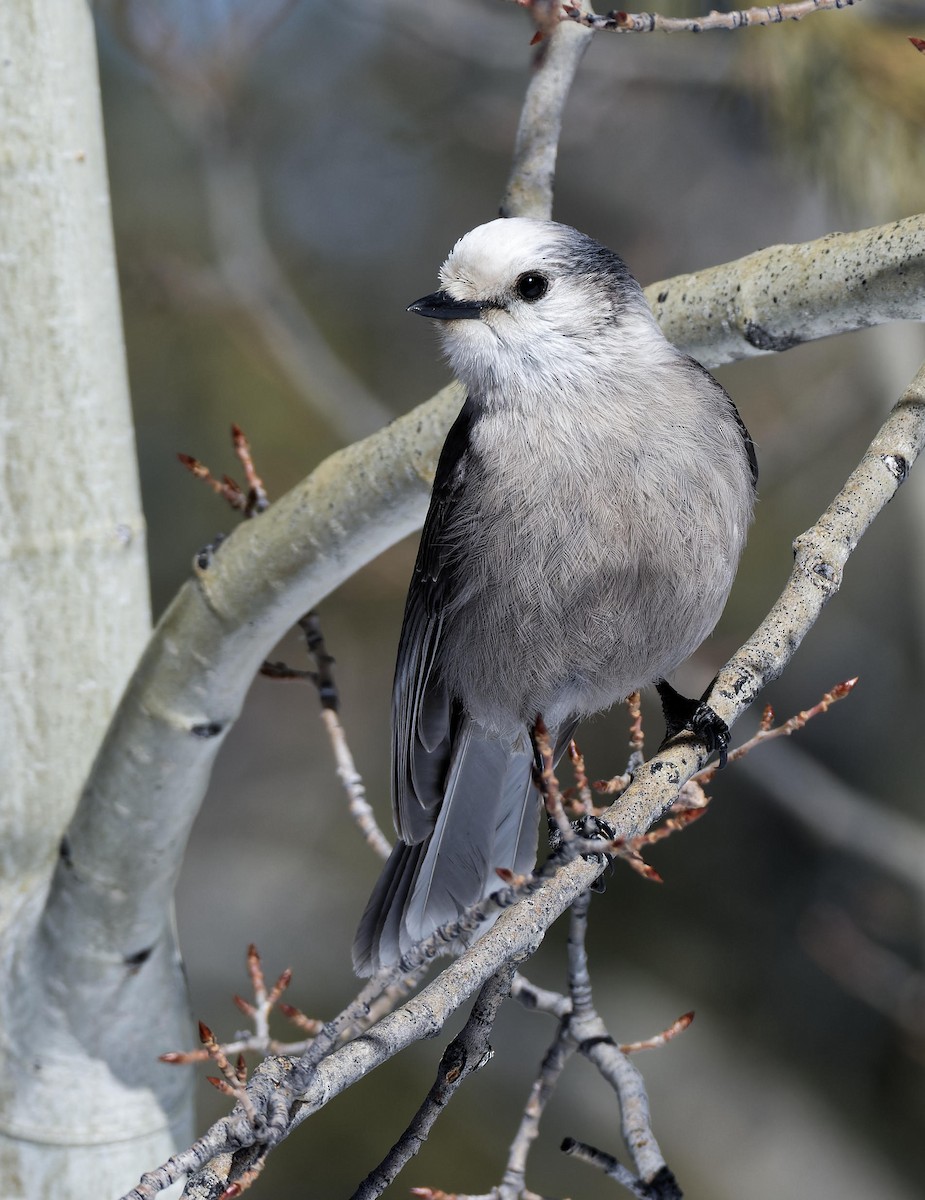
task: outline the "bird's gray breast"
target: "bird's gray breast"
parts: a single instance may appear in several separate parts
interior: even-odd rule
[[[551,727],[569,717],[596,712],[674,670],[712,630],[725,602],[743,542],[749,509],[744,467],[723,461],[723,455],[744,460],[740,442],[723,436],[707,455],[668,420],[654,430],[651,420],[640,429],[606,409],[607,420],[595,422],[580,436],[562,426],[561,412],[552,421],[503,412],[483,414],[474,426],[459,499],[444,534],[455,576],[442,634],[441,671],[451,691],[475,720],[499,735],[515,740],[540,712]]]

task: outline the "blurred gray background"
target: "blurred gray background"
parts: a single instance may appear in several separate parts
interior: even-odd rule
[[[280,495],[340,445],[424,400],[448,378],[431,329],[404,314],[406,304],[435,286],[437,268],[458,235],[497,213],[532,54],[529,15],[502,0],[340,0],[114,0],[96,5],[113,204],[156,612],[189,574],[193,553],[237,519],[176,463],[177,450],[236,475],[228,431],[233,420],[245,428],[272,498]],[[840,787],[864,796],[870,821],[886,809],[923,828],[921,766],[925,473],[920,467],[850,560],[843,588],[767,699],[781,718],[813,704],[840,679],[861,676],[854,695],[809,725],[786,758],[770,746],[718,777],[707,817],[649,854],[665,882],[656,887],[618,866],[592,905],[592,957],[599,1006],[620,1041],[648,1037],[694,1008],[694,1026],[667,1048],[641,1056],[661,1146],[691,1200],[921,1195],[925,1052],[922,961],[925,861],[916,887],[862,850],[840,848],[780,804],[823,795],[806,766],[825,769],[833,829],[842,820]],[[920,4],[875,4],[772,28],[688,36],[596,36],[566,111],[554,215],[617,249],[643,283],[733,259],[764,246],[885,222],[925,209],[925,60],[906,39],[925,30]],[[222,756],[190,846],[177,904],[194,1012],[226,1039],[242,1024],[230,995],[246,991],[245,948],[255,941],[271,975],[292,966],[291,1003],[327,1018],[355,992],[348,945],[379,866],[350,823],[310,689],[258,679]],[[829,502],[925,354],[922,325],[875,329],[718,371],[756,440],[762,470],[757,522],[722,625],[675,682],[698,693],[775,600],[790,570],[790,543]],[[352,748],[382,822],[388,827],[388,714],[392,664],[416,538],[377,559],[321,607]],[[274,1155],[254,1194],[285,1200],[347,1195],[401,1132],[432,1079],[446,1037],[402,1056],[323,1111]],[[387,1194],[422,1185],[478,1194],[499,1182],[507,1145],[553,1027],[549,1019],[506,1005],[495,1039],[496,1059],[459,1094],[423,1153]],[[574,1061],[546,1117],[527,1182],[548,1196],[612,1197],[617,1186],[557,1152],[567,1134],[621,1153],[615,1102],[586,1064]],[[580,732],[592,778],[624,770],[627,720],[618,709]],[[562,930],[556,930],[527,973],[550,986],[563,986]],[[226,1110],[202,1071],[201,1126]],[[658,709],[647,702],[650,748],[662,737]],[[288,638],[276,655],[303,666],[299,641]],[[756,728],[757,711],[735,731],[739,741]],[[694,16],[694,4],[660,10]]]

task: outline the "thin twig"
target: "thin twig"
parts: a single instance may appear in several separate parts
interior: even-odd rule
[[[591,32],[571,22],[562,22],[538,47],[534,70],[520,115],[511,170],[500,210],[500,215],[549,219],[552,214],[552,189],[563,113],[575,74],[591,39]],[[552,7],[546,0],[536,6],[538,29],[542,31]],[[588,7],[582,0],[581,9]]]
[[[344,787],[348,801],[348,811],[360,830],[367,844],[381,859],[387,860],[391,851],[391,845],[378,823],[374,811],[366,799],[365,786],[361,775],[357,770],[343,727],[338,716],[339,697],[332,670],[335,660],[327,651],[317,614],[313,610],[297,622],[305,637],[308,651],[315,661],[316,668],[312,678],[318,690],[321,706],[321,717],[333,749],[337,773]]]
[[[321,1022],[307,1017],[297,1009],[280,1002],[281,996],[291,981],[292,973],[290,969],[283,971],[271,988],[267,989],[259,953],[252,943],[247,951],[247,965],[254,996],[253,1004],[236,994],[233,998],[235,1005],[254,1026],[253,1032],[230,1041],[214,1044],[201,1036],[206,1048],[187,1051],[170,1051],[159,1056],[160,1061],[169,1064],[182,1065],[215,1059],[224,1075],[224,1069],[215,1054],[219,1051],[226,1059],[246,1052],[277,1055],[302,1054],[310,1043],[306,1040],[288,1043],[270,1037],[269,1018],[273,1008],[278,1008],[283,1015],[311,1038],[315,1036],[323,1027]],[[200,1023],[201,1031],[208,1028]]]
[[[259,515],[269,507],[269,502],[263,483],[255,469],[248,440],[238,425],[232,424],[231,429],[234,452],[244,468],[247,485],[246,491],[232,478],[226,475],[220,480],[213,476],[208,468],[193,456],[179,452],[177,458],[191,473],[209,486],[234,509],[241,512],[244,517],[248,519]]]
[[[555,827],[562,850],[566,854],[578,852],[574,848],[577,836],[565,812],[563,799],[554,767],[554,754],[550,735],[542,716],[538,715],[534,724],[533,735],[534,743],[540,758],[541,764],[537,780],[544,802],[548,817]]]
[[[344,787],[348,800],[348,811],[360,830],[367,844],[382,860],[387,860],[391,851],[391,844],[379,825],[373,809],[366,799],[365,787],[362,777],[356,769],[345,734],[337,713],[333,708],[322,707],[321,716],[333,749],[337,773]]]
[[[648,1098],[644,1080],[638,1068],[607,1034],[601,1021],[601,1032],[596,1036],[585,1036],[577,1048],[596,1068],[613,1089],[619,1101],[623,1141],[632,1156],[639,1181],[648,1186],[656,1179],[671,1175],[654,1135]]]
[[[254,516],[264,512],[269,505],[267,494],[262,480],[256,471],[253,460],[248,439],[237,424],[232,424],[232,434],[234,451],[244,469],[248,490],[245,512],[245,516]]]
[[[280,662],[264,662],[259,673],[270,678],[311,683],[317,690],[321,703],[321,717],[333,751],[337,772],[347,796],[349,812],[370,848],[383,860],[387,859],[391,851],[391,845],[378,823],[374,811],[367,801],[363,780],[355,765],[345,732],[338,715],[340,704],[339,695],[332,670],[335,660],[327,651],[317,613],[313,611],[302,616],[297,623],[305,638],[308,652],[315,662],[315,670],[301,670]]]
[[[591,893],[588,891],[579,896],[571,907],[568,943],[568,973],[569,993],[572,1005],[571,1020],[581,1020],[593,1013],[592,994],[586,944],[586,940]]]
[[[532,1087],[517,1131],[510,1145],[505,1171],[499,1189],[499,1200],[520,1200],[524,1193],[527,1162],[529,1152],[539,1133],[540,1122],[545,1108],[557,1085],[562,1072],[575,1049],[574,1041],[568,1036],[567,1022],[562,1022],[552,1043],[544,1056],[539,1073]]]
[[[571,1000],[565,995],[535,985],[518,972],[514,977],[512,983],[511,998],[518,1001],[527,1009],[547,1013],[561,1020],[571,1012]]]
[[[777,726],[773,726],[773,711],[769,707],[765,709],[758,731],[749,739],[728,753],[727,760],[730,764],[746,756],[758,746],[781,737],[788,737],[793,733],[801,729],[816,716],[826,713],[833,704],[849,696],[857,683],[857,677],[838,684],[824,695],[821,700],[811,707],[796,714]],[[713,763],[694,777],[701,786],[705,786],[712,780],[719,769],[718,763]]]
[[[561,1150],[565,1153],[602,1170],[639,1200],[669,1200],[680,1199],[682,1194],[670,1172],[665,1168],[666,1174],[649,1182],[639,1179],[613,1156],[590,1145],[572,1138],[565,1138],[561,1145]],[[666,1191],[666,1185],[672,1189]]]
[[[353,1195],[352,1200],[376,1200],[412,1157],[418,1153],[437,1119],[464,1080],[487,1063],[493,1055],[489,1041],[498,1009],[505,996],[509,994],[514,964],[508,964],[484,984],[462,1031],[450,1043],[440,1061],[436,1080],[405,1132],[385,1158],[363,1181]]]
[[[627,1055],[644,1050],[660,1048],[684,1031],[689,1027],[694,1018],[694,1012],[689,1012],[684,1014],[658,1035],[642,1040],[631,1043],[623,1043],[618,1046],[621,1053]]]
[[[713,30],[732,30],[754,26],[764,26],[799,20],[813,12],[844,9],[852,6],[861,0],[796,0],[796,2],[729,12],[712,11],[704,16],[693,18],[673,18],[654,13],[628,13],[616,10],[601,16],[581,11],[576,5],[563,4],[563,18],[595,31],[626,33],[630,32],[688,32],[697,33]],[[526,0],[527,5],[534,0]]]

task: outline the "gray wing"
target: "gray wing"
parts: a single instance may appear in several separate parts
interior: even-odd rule
[[[735,403],[715,377],[695,359],[685,356],[687,362],[693,371],[707,379],[729,408],[743,440],[743,446],[749,467],[753,489],[757,489],[759,471],[755,446],[747,428],[739,413]]]
[[[456,577],[452,549],[446,538],[447,519],[465,477],[471,429],[476,419],[475,406],[468,399],[449,433],[439,459],[430,504],[407,599],[396,664],[392,704],[392,798],[396,828],[403,842],[414,845],[432,833],[452,755],[454,715],[449,694],[440,677],[439,658],[444,608],[452,597]]]
[[[393,688],[392,727],[392,793],[395,822],[400,838],[387,862],[360,921],[353,949],[354,967],[361,976],[397,962],[412,946],[501,886],[495,870],[502,867],[521,875],[529,872],[535,863],[540,801],[532,781],[533,753],[515,750],[488,736],[453,702],[442,679],[440,665],[444,613],[453,600],[458,578],[453,542],[446,534],[454,506],[472,463],[469,450],[476,409],[468,400],[449,434],[441,454],[405,610]]]

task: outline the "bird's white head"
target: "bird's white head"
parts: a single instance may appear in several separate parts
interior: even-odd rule
[[[586,388],[601,373],[633,373],[635,367],[648,369],[672,355],[634,278],[618,256],[588,236],[560,223],[527,218],[502,218],[477,227],[458,241],[440,270],[441,290],[410,305],[410,311],[439,320],[444,346],[454,371],[471,394],[487,398],[526,392],[547,394]]]

